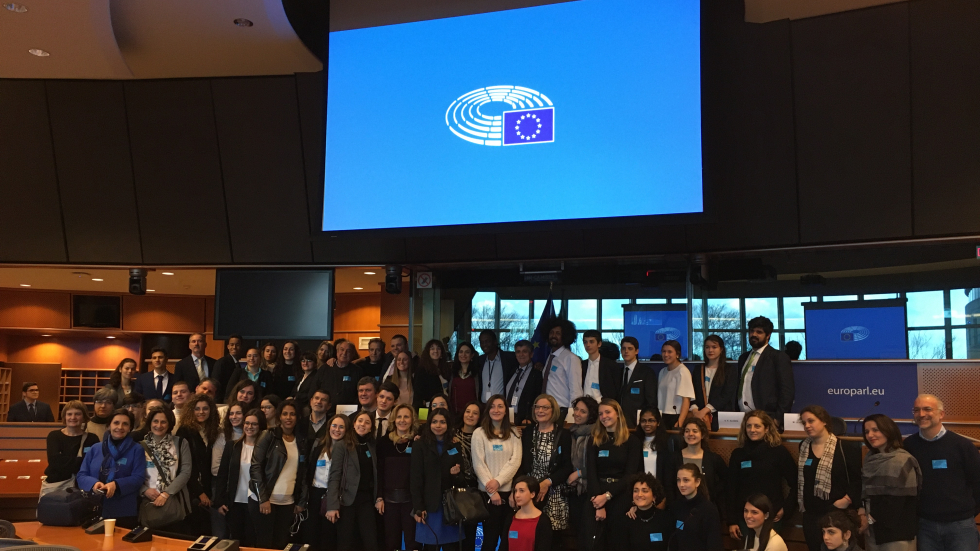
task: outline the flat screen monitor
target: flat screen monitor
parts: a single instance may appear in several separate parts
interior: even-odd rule
[[[339,30],[330,33],[327,82],[324,231],[336,231],[625,217],[702,212],[700,2],[689,0],[577,0],[500,10],[500,2],[466,2],[467,6],[483,6],[483,13],[452,17],[440,14],[438,6],[426,5],[426,20]],[[379,216],[366,216],[356,209],[335,209],[335,198],[353,193],[398,206]],[[406,1],[400,11],[423,10]]]
[[[647,359],[656,354],[660,354],[663,345],[666,341],[675,340],[681,344],[681,358],[689,358],[688,331],[688,319],[686,305],[625,305],[624,310],[624,336],[636,337],[640,345],[639,354],[641,358]]]
[[[116,296],[83,295],[72,295],[72,326],[90,328],[121,328],[121,297]]]
[[[305,339],[318,340],[331,338],[334,300],[334,273],[332,269],[312,270],[253,270],[219,269],[216,274],[214,330],[216,339],[225,339],[232,334],[239,334],[246,338],[293,339]]]
[[[908,359],[908,346],[906,320],[906,299],[891,299],[889,300],[804,303],[806,351],[808,360],[824,359]]]

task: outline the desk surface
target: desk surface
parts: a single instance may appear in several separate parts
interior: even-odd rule
[[[136,543],[123,542],[122,538],[129,530],[117,527],[113,537],[107,537],[102,533],[91,535],[87,534],[79,527],[56,527],[44,526],[37,522],[27,522],[23,523],[15,523],[18,538],[30,539],[39,544],[60,545],[66,545],[78,548],[82,551],[185,551],[192,541],[174,539],[154,536],[152,542]],[[242,551],[263,551],[257,549],[242,547]]]

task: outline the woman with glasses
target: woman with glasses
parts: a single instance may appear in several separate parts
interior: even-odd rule
[[[277,395],[270,395],[261,397],[259,409],[266,415],[267,428],[271,430],[278,426],[278,408],[282,401]]]
[[[286,400],[278,406],[278,426],[265,432],[255,446],[250,469],[251,489],[256,498],[249,500],[250,518],[256,530],[256,543],[259,548],[282,549],[288,543],[296,516],[305,511],[308,495],[306,477],[308,444],[303,430],[297,430],[301,410],[294,400]]]
[[[93,415],[88,421],[85,426],[86,431],[93,434],[101,441],[108,428],[112,416],[115,409],[115,404],[116,394],[114,390],[109,388],[103,388],[96,392],[94,396]]]
[[[534,401],[532,414],[535,424],[523,430],[521,438],[522,450],[522,460],[518,473],[532,477],[538,482],[539,488],[533,500],[548,516],[552,530],[556,532],[569,529],[569,504],[567,494],[568,488],[565,482],[574,470],[571,460],[571,434],[560,425],[560,412],[556,401],[551,395],[541,394]],[[553,539],[560,548],[562,544],[560,536]]]
[[[315,380],[317,361],[316,355],[307,351],[301,355],[299,366],[300,368],[296,375],[296,381],[290,395],[300,404],[309,404],[310,399],[317,388]]]
[[[249,500],[258,499],[250,487],[250,472],[255,446],[265,430],[265,416],[257,409],[251,409],[244,416],[242,426],[243,430],[242,437],[226,447],[223,454],[217,478],[216,493],[216,503],[219,513],[226,515],[226,522],[230,537],[241,542],[242,546],[251,547],[255,546],[255,532],[249,516]]]

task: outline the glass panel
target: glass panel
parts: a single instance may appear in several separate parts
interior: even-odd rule
[[[779,328],[778,317],[778,298],[745,298],[746,319],[746,323],[753,318],[760,316],[764,316],[770,319],[777,330]]]
[[[943,291],[929,291],[925,292],[912,292],[906,294],[908,300],[907,307],[907,319],[908,327],[920,327],[943,326],[945,322],[944,308]]]
[[[944,330],[940,329],[938,330],[929,330],[909,331],[909,359],[943,359],[946,357],[945,334]]]
[[[666,304],[668,301],[668,299],[658,298],[636,298],[636,304]]]
[[[899,293],[886,293],[884,294],[869,294],[863,296],[864,300],[871,300],[892,299],[896,299],[900,297]]]
[[[743,351],[742,334],[741,332],[716,332],[722,339],[725,342],[727,358],[730,360],[736,361]],[[701,346],[703,347],[703,342]]]
[[[484,329],[494,329],[494,323],[496,303],[496,293],[492,292],[476,292],[473,298],[471,305],[472,310],[471,323],[472,334],[469,340],[479,354],[483,353],[480,348],[478,336],[480,331]]]
[[[806,350],[805,333],[801,332],[786,332],[784,336],[784,344],[782,348],[785,349],[787,343],[791,341],[795,341],[799,343],[802,347],[802,351],[800,356],[800,360],[806,360]]]
[[[966,304],[970,301],[969,296],[970,289],[954,289],[950,291],[951,321],[951,325],[964,325],[967,323],[965,314]]]
[[[704,333],[700,331],[695,331],[692,337],[692,341],[690,353],[690,359],[695,360],[703,360]]]
[[[740,307],[738,299],[708,299],[708,325],[709,329],[724,329],[735,330],[740,329]]]
[[[602,337],[603,341],[607,341],[616,345],[618,350],[620,343],[624,336],[624,334],[621,330],[620,332],[603,332]],[[621,356],[617,355],[617,360],[621,358]]]
[[[614,330],[618,329],[622,330],[624,327],[624,322],[623,305],[629,304],[629,299],[603,299],[601,304],[602,308],[602,321],[601,326],[603,330]]]
[[[855,295],[842,295],[838,296],[824,296],[822,300],[825,302],[848,301],[857,300],[859,296]]]
[[[803,303],[814,301],[812,297],[783,297],[784,326],[788,329],[805,329],[805,321]]]
[[[583,358],[587,356],[587,354],[581,342],[581,337],[572,343],[571,350],[574,354],[580,358]]]
[[[569,313],[568,319],[574,323],[579,332],[589,329],[597,329],[598,307],[598,301],[595,299],[587,299],[583,300],[568,300]]]
[[[704,315],[702,306],[703,304],[701,299],[694,299],[692,302],[692,327],[695,329],[700,329],[704,327],[704,323],[703,316]]]
[[[500,318],[499,323],[501,348],[509,351],[513,350],[513,346],[517,341],[530,338],[533,332],[536,321],[530,317],[530,301],[524,300],[500,300]]]
[[[967,344],[967,336],[966,329],[952,329],[953,347],[953,359],[968,359]]]

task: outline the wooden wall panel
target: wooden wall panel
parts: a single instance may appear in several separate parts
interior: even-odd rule
[[[0,364],[7,361],[7,335],[4,334],[0,334]]]
[[[150,296],[123,296],[123,327],[124,331],[185,333],[206,332],[206,302],[205,297]]]
[[[10,363],[20,362],[37,363],[57,363],[62,365],[64,369],[113,370],[123,358],[139,359],[140,340],[138,337],[123,336],[115,339],[107,339],[101,336],[89,336],[85,337],[61,336],[49,337],[10,335],[8,339],[8,355]]]
[[[71,262],[142,263],[142,257],[123,86],[121,82],[99,81],[52,81],[47,84],[52,133],[64,216],[68,256]],[[99,212],[92,212],[96,204]]]
[[[367,333],[378,332],[381,319],[381,293],[344,293],[335,295],[334,324],[335,339],[338,332],[352,332]]]
[[[68,258],[66,253],[63,223],[46,100],[45,82],[28,80],[0,80],[0,146],[0,184],[3,193],[0,209],[0,261],[41,262],[66,262]]]
[[[383,292],[379,294],[380,300],[380,336],[387,344],[391,338],[398,333],[408,337],[409,309],[409,298],[408,281],[403,281],[403,293],[394,295]]]
[[[0,327],[13,328],[17,327],[36,328],[65,329],[70,328],[70,319],[71,305],[70,294],[66,292],[0,290]]]
[[[30,363],[8,362],[6,367],[11,368],[11,404],[23,399],[22,387],[25,382],[33,382],[37,383],[40,391],[39,400],[49,405],[56,420],[60,417],[59,405],[61,377],[61,364],[48,362]]]

